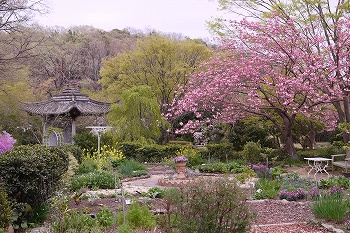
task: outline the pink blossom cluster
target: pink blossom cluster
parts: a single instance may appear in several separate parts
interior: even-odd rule
[[[12,149],[14,144],[16,141],[10,134],[5,131],[3,131],[1,135],[0,133],[0,154],[10,150]]]
[[[195,131],[194,127],[199,127],[201,122],[208,120],[200,118],[204,112],[210,112],[213,119],[229,123],[253,114],[261,116],[276,122],[283,120],[284,124],[284,130],[292,125],[297,114],[301,114],[321,120],[325,123],[328,129],[335,127],[338,118],[333,109],[329,108],[330,104],[344,96],[345,87],[350,87],[350,79],[346,77],[349,65],[350,49],[350,20],[339,20],[334,27],[339,30],[337,44],[329,44],[322,32],[321,23],[302,27],[291,19],[286,22],[277,15],[266,22],[250,22],[246,20],[232,22],[231,27],[236,36],[229,38],[224,38],[215,56],[207,62],[203,63],[191,77],[188,86],[180,88],[180,92],[169,111],[168,118],[177,117],[189,112],[194,112],[197,117],[197,120],[186,122],[178,133]],[[337,49],[340,63],[335,61],[331,51]]]

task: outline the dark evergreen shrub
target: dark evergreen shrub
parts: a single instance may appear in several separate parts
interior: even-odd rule
[[[24,145],[16,147],[0,156],[0,176],[9,197],[20,203],[28,203],[33,208],[42,205],[53,193],[59,186],[62,175],[68,170],[68,156],[65,150],[59,147],[52,147],[41,145],[27,146],[29,145]]]

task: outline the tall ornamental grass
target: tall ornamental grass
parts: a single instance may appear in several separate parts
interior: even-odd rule
[[[350,208],[350,203],[349,199],[344,200],[342,194],[325,194],[320,196],[318,200],[314,201],[312,205],[312,210],[315,216],[318,217],[322,218],[328,221],[334,221],[339,222],[343,221],[349,212]]]

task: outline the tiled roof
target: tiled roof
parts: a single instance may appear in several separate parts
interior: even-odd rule
[[[73,112],[77,115],[102,115],[108,113],[110,110],[110,103],[102,102],[91,99],[85,94],[80,93],[79,89],[75,88],[69,88],[64,90],[62,94],[56,95],[50,99],[46,101],[42,102],[31,102],[33,103],[23,102],[21,103],[25,111],[31,114],[36,115],[58,115]]]

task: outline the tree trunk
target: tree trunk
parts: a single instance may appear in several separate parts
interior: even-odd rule
[[[284,136],[285,144],[284,148],[287,153],[292,157],[296,158],[297,156],[297,154],[293,141],[291,134],[290,136]]]
[[[343,104],[344,104],[343,108],[344,106],[345,120],[346,122],[350,122],[349,104],[349,98],[350,97],[346,96],[344,98]],[[343,135],[343,141],[346,143],[348,143],[350,139],[350,134],[346,132],[343,132],[342,137]]]
[[[292,123],[293,118],[291,119],[286,118],[288,117],[283,117],[283,122],[284,124],[283,129],[284,127],[282,134],[285,145],[284,146],[285,151],[292,157],[297,157],[296,149],[293,142],[292,133]]]
[[[310,125],[309,140],[309,147],[310,149],[314,149],[316,146],[316,130],[312,121],[310,121]]]

